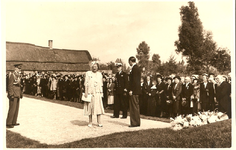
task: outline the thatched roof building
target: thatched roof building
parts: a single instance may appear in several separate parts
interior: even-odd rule
[[[78,50],[58,49],[52,48],[52,42],[50,39],[49,43],[49,47],[36,46],[36,45],[25,43],[10,42],[6,42],[6,70],[9,71],[15,70],[13,65],[19,63],[23,64],[22,70],[25,71],[44,71],[65,72],[83,72],[89,70],[89,63],[92,59],[90,53],[86,50]]]

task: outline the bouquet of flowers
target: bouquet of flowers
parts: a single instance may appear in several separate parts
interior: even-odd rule
[[[194,127],[195,127],[212,123],[219,121],[221,121],[229,119],[226,113],[218,112],[211,111],[213,112],[211,112],[208,111],[204,112],[200,112],[197,114],[193,116],[192,114],[186,115],[185,117],[182,115],[180,115],[175,118],[170,118],[171,128],[174,130],[180,130],[185,128]]]

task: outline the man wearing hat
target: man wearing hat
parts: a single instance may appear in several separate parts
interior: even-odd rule
[[[176,116],[180,115],[181,112],[180,107],[181,96],[182,90],[182,83],[180,82],[181,80],[180,75],[179,77],[178,75],[174,77],[174,82],[175,82],[172,88],[174,89],[172,89],[173,105],[173,110],[174,116]]]
[[[23,96],[23,94],[21,88],[22,87],[21,83],[21,79],[20,75],[21,69],[22,64],[15,64],[14,67],[15,67],[15,71],[14,72],[9,74],[8,85],[8,89],[9,107],[8,114],[7,118],[6,123],[7,128],[13,128],[15,126],[19,125],[19,123],[17,123],[17,120],[19,108],[20,97],[21,99]]]
[[[128,105],[127,95],[128,77],[126,73],[122,71],[122,63],[117,63],[116,66],[118,71],[115,76],[116,80],[115,81],[115,86],[114,90],[115,90],[114,109],[113,118],[118,118],[120,110],[122,110],[122,119],[128,118],[127,117],[127,113]]]

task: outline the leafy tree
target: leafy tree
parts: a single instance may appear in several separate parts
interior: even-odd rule
[[[201,59],[203,67],[202,70],[208,73],[209,73],[209,70],[212,65],[213,65],[213,61],[212,60],[216,51],[217,43],[213,41],[212,37],[212,33],[208,31],[207,32],[205,31],[204,35],[204,39],[202,47],[203,52],[204,51],[202,55],[202,61]]]
[[[100,59],[95,57],[92,57],[92,61],[100,61]]]
[[[161,62],[159,54],[153,54],[152,58],[153,66],[154,69],[158,69],[158,68],[161,64]]]
[[[188,65],[188,71],[197,73],[201,70],[202,62],[201,55],[202,55],[204,51],[202,47],[204,39],[202,22],[199,18],[198,10],[194,2],[188,2],[189,6],[182,6],[180,9],[180,13],[182,24],[179,28],[179,40],[175,41],[175,46],[178,48],[175,50],[177,54],[182,52],[182,55],[186,57]]]
[[[213,66],[221,73],[227,73],[231,72],[231,58],[229,50],[226,48],[218,48],[214,54],[214,56],[212,62],[212,66]]]
[[[145,42],[144,40],[143,42],[139,44],[138,48],[135,50],[137,50],[137,54],[136,57],[138,60],[139,61],[138,64],[141,68],[145,67],[146,69],[148,68],[148,64],[150,55],[149,54],[150,48]]]
[[[110,71],[111,69],[113,74],[117,72],[117,68],[115,64],[116,63],[111,61],[107,63],[108,68]]]
[[[177,63],[175,57],[172,55],[171,55],[168,60],[167,62],[163,63],[162,64],[159,68],[160,69],[158,69],[161,74],[165,76],[169,76],[169,75],[174,73],[174,74],[178,73],[177,67]]]

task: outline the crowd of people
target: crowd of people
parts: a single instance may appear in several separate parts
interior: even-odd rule
[[[216,110],[224,112],[227,112],[228,116],[231,117],[231,79],[222,75],[215,76],[214,74],[210,73],[209,75],[205,74],[201,75],[201,78],[197,75],[182,77],[176,75],[172,75],[165,77],[159,74],[153,75],[146,75],[141,77],[141,94],[139,94],[139,100],[140,114],[159,117],[174,117],[181,114],[185,115],[197,113],[200,111],[212,111]],[[36,73],[21,74],[21,84],[23,93],[58,100],[62,100],[83,103],[81,94],[85,92],[84,79],[85,81],[85,74],[78,75],[74,74],[69,74],[63,75],[59,73],[54,73],[34,72]],[[129,75],[122,71],[122,64],[117,64],[118,74],[110,74],[102,73],[103,85],[103,105],[105,109],[114,109],[113,117],[117,119],[122,110],[123,118],[127,118],[127,112],[129,108],[128,97]]]
[[[84,75],[80,75],[70,74],[63,75],[59,73],[47,73],[41,72],[41,73],[36,71],[35,73],[23,74],[21,74],[21,79],[22,91],[24,94],[28,94],[33,95],[39,97],[44,97],[52,99],[61,100],[71,101],[76,102],[81,102],[82,92],[84,91],[84,87],[83,83],[84,81]],[[8,79],[8,74],[7,77]]]
[[[160,75],[153,77],[149,75],[141,79],[142,89],[142,94],[140,97],[140,113],[145,115],[163,117],[175,117],[179,115],[196,114],[200,111],[218,111],[226,113],[231,119],[231,79],[225,76],[221,75],[215,76],[213,73],[201,75],[201,78],[197,75],[183,77],[177,76],[171,76],[164,78]]]
[[[121,119],[126,119],[128,110],[130,114],[130,127],[140,127],[140,114],[149,116],[173,118],[179,115],[197,114],[198,112],[205,111],[217,111],[225,113],[231,118],[231,80],[230,76],[218,75],[211,74],[196,75],[181,77],[177,75],[172,75],[165,77],[157,73],[154,75],[142,73],[137,64],[135,57],[130,57],[129,62],[131,69],[129,73],[124,72],[122,63],[117,63],[117,74],[108,74],[99,72],[99,64],[96,62],[92,62],[91,66],[91,70],[81,75],[69,74],[63,75],[59,73],[52,73],[36,72],[33,74],[21,74],[21,68],[22,64],[15,64],[15,72],[10,73],[6,76],[8,96],[10,102],[7,120],[7,127],[12,128],[17,125],[18,125],[17,120],[20,99],[23,97],[23,93],[57,100],[61,100],[84,103],[84,115],[89,116],[89,127],[92,127],[92,115],[97,115],[98,126],[102,128],[101,119],[101,115],[104,114],[104,109],[113,109],[113,114],[110,118],[119,118],[121,110],[122,111],[122,115]],[[91,98],[89,102],[83,101],[89,97]]]

